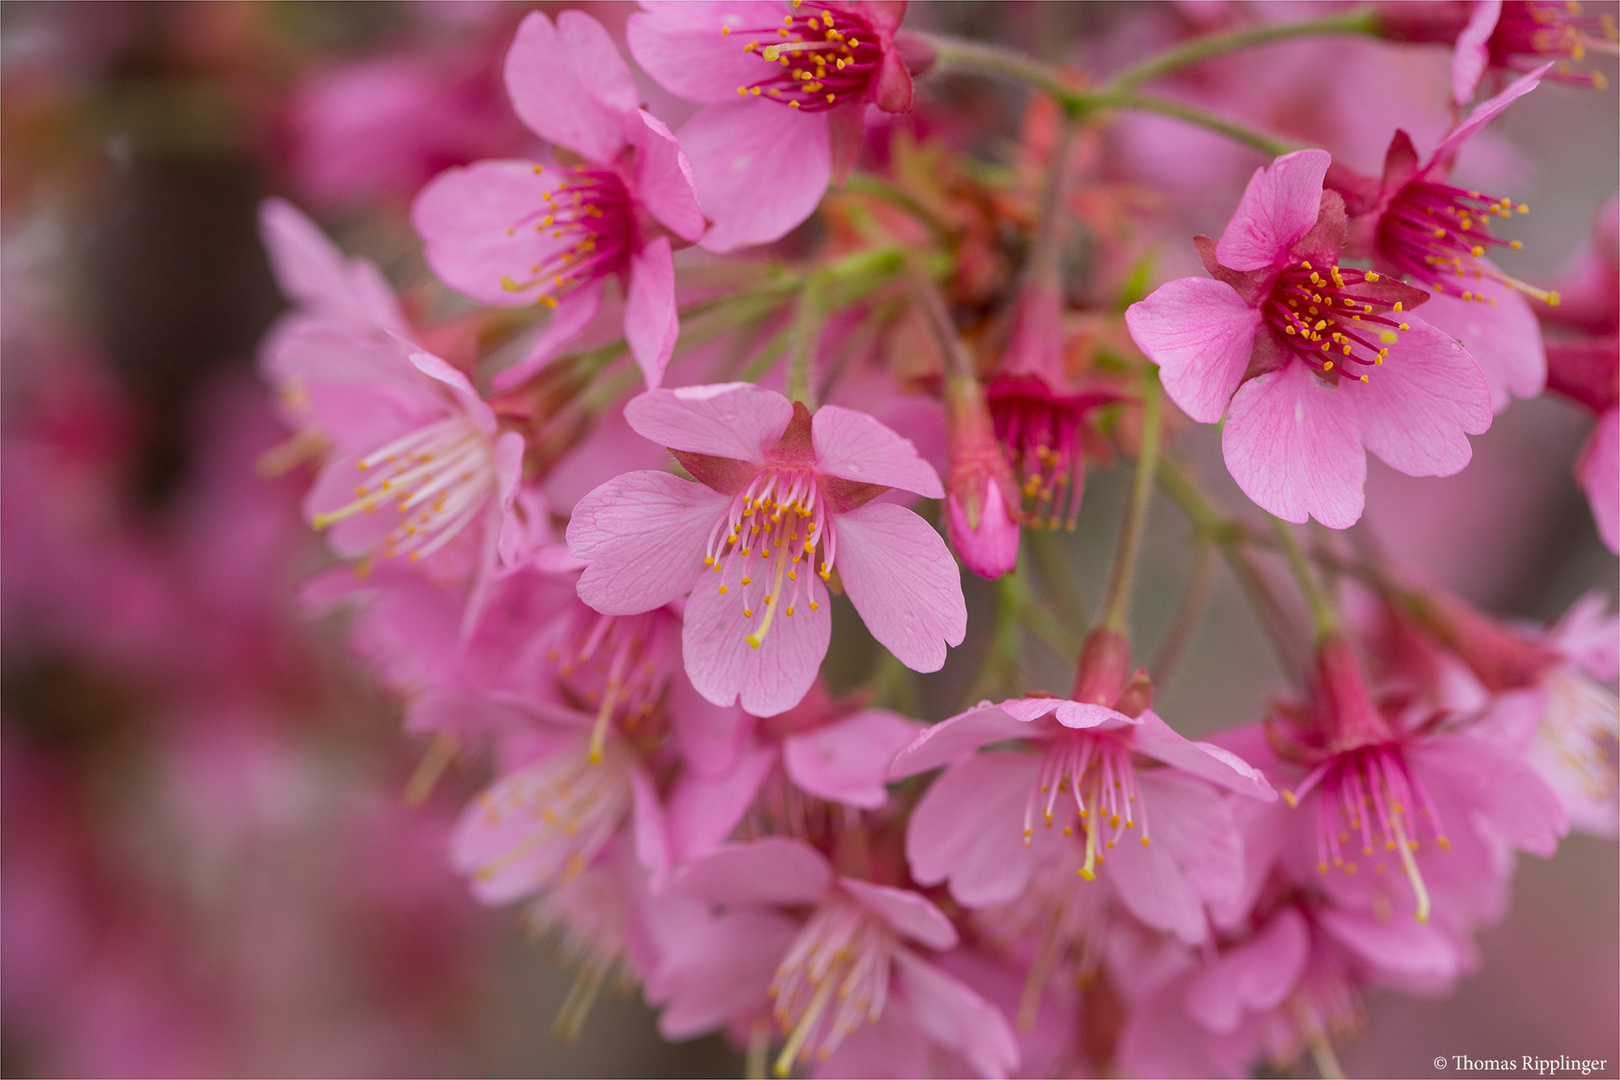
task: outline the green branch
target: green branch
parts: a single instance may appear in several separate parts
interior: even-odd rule
[[[1264,44],[1308,36],[1357,33],[1373,35],[1377,33],[1377,21],[1374,9],[1364,8],[1321,19],[1254,27],[1209,35],[1192,40],[1135,64],[1117,75],[1106,85],[1109,91],[1125,91],[1168,73],[1220,54]]]

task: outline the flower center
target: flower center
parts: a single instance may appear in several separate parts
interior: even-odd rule
[[[761,618],[746,640],[756,649],[761,645],[779,611],[788,618],[806,601],[811,611],[820,609],[799,569],[813,570],[816,546],[825,542],[819,572],[823,580],[830,578],[836,552],[835,536],[828,527],[827,510],[814,469],[772,467],[761,470],[733,500],[726,515],[717,523],[709,539],[705,564],[720,576],[718,591],[722,595],[739,590],[745,619]]]
[[[463,416],[454,414],[408,433],[358,461],[357,468],[368,477],[356,487],[355,500],[331,512],[316,515],[312,524],[319,530],[361,512],[372,513],[393,500],[403,520],[385,536],[381,546],[384,558],[405,554],[414,560],[426,557],[448,543],[477,518],[498,489],[491,438]]]
[[[1602,74],[1595,71],[1575,72],[1572,63],[1583,60],[1587,50],[1612,54],[1617,51],[1616,42],[1620,37],[1612,15],[1582,16],[1580,5],[1572,0],[1528,0],[1521,2],[1508,1],[1502,4],[1498,20],[1489,42],[1489,50],[1494,63],[1502,67],[1516,67],[1509,62],[1516,56],[1534,57],[1539,61],[1551,57],[1564,57],[1547,75],[1558,81],[1604,89],[1608,85]]]
[[[1481,295],[1467,283],[1487,278],[1553,305],[1559,302],[1558,294],[1535,288],[1478,261],[1493,247],[1522,248],[1520,241],[1505,241],[1490,234],[1490,219],[1528,213],[1528,205],[1440,183],[1415,181],[1402,188],[1379,222],[1378,251],[1403,273],[1437,293],[1495,304],[1496,300]]]
[[[748,39],[742,50],[773,66],[754,83],[737,87],[740,95],[761,96],[807,112],[824,111],[861,96],[882,60],[876,34],[862,17],[852,12],[794,0],[795,12],[784,16],[783,26],[735,30],[736,34]],[[731,27],[722,27],[722,35],[734,34]]]
[[[1569,672],[1557,672],[1547,679],[1549,699],[1538,734],[1546,748],[1576,782],[1585,796],[1596,804],[1613,800],[1620,785],[1620,717],[1614,695],[1583,677]]]
[[[520,282],[503,275],[500,284],[507,292],[537,291],[538,302],[555,308],[558,295],[577,285],[621,270],[629,255],[635,231],[633,199],[619,174],[608,168],[582,166],[567,170],[554,170],[561,177],[552,189],[543,193],[543,205],[507,227],[507,235],[514,235],[521,229],[534,229],[543,239],[541,258],[530,269],[530,279]],[[535,174],[543,174],[546,167],[535,165]]]
[[[1067,731],[1052,741],[1045,751],[1037,778],[1026,803],[1023,837],[1026,848],[1032,845],[1037,810],[1043,816],[1046,828],[1054,828],[1054,811],[1060,795],[1067,789],[1074,802],[1085,839],[1085,859],[1077,874],[1087,880],[1095,880],[1095,867],[1104,860],[1104,850],[1113,848],[1127,830],[1135,829],[1137,813],[1141,815],[1141,844],[1148,847],[1149,833],[1145,804],[1141,800],[1129,749],[1106,735]],[[1072,826],[1064,825],[1064,836],[1072,835]]]
[[[864,908],[837,895],[816,910],[777,969],[769,989],[775,1020],[788,1039],[773,1067],[777,1077],[788,1077],[796,1061],[826,1061],[847,1035],[881,1017],[888,991],[891,957],[896,943],[893,931]]]
[[[1282,792],[1291,806],[1295,806],[1319,783],[1323,788],[1318,804],[1318,872],[1327,873],[1331,864],[1349,874],[1357,873],[1358,864],[1343,851],[1360,835],[1362,855],[1373,860],[1375,872],[1387,872],[1381,851],[1397,853],[1416,897],[1416,919],[1427,923],[1430,912],[1430,898],[1416,861],[1422,823],[1441,851],[1450,848],[1439,815],[1425,789],[1410,772],[1401,753],[1391,744],[1358,748],[1332,756],[1315,769],[1296,790]]]
[[[985,389],[997,439],[1006,447],[1025,499],[1032,502],[1030,525],[1039,528],[1044,518],[1048,527],[1075,530],[1084,484],[1084,464],[1081,425],[1085,411],[1103,402],[1080,395],[1066,397],[1054,394],[1037,376],[1018,376],[997,379]]]
[[[1364,286],[1380,281],[1378,273],[1330,266],[1321,271],[1305,261],[1281,274],[1262,309],[1264,319],[1302,360],[1324,372],[1331,372],[1337,362],[1353,378],[1368,382],[1366,373],[1356,373],[1349,363],[1365,367],[1381,365],[1388,355],[1388,346],[1398,340],[1398,332],[1408,330],[1410,325],[1388,315],[1401,313],[1402,302],[1383,299]]]
[[[616,714],[627,733],[651,716],[669,677],[667,617],[662,610],[626,616],[601,615],[581,605],[565,635],[565,646],[550,651],[550,659],[557,664],[558,675],[577,686],[585,700],[598,708],[589,753],[592,762],[601,762],[609,725]]]
[[[982,910],[975,917],[986,939],[1009,956],[1020,956],[1020,947],[1034,945],[1017,1017],[1019,1029],[1026,1032],[1034,1029],[1041,999],[1053,976],[1069,986],[1089,987],[1103,962],[1107,940],[1107,894],[1093,889],[1075,889],[1071,872],[1078,853],[1066,845],[1062,853],[1039,866],[1022,895],[1007,904]]]

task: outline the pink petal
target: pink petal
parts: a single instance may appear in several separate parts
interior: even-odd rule
[[[1358,394],[1363,445],[1393,467],[1412,476],[1448,476],[1460,471],[1470,461],[1472,450],[1465,433],[1477,434],[1487,430],[1492,419],[1490,389],[1476,362],[1456,340],[1414,316],[1408,316],[1409,331],[1402,333],[1382,366],[1371,369],[1368,384],[1342,383],[1338,390]]]
[[[704,856],[720,847],[740,822],[777,760],[775,747],[754,747],[744,752],[735,760],[731,769],[717,776],[707,777],[694,771],[682,771],[670,796],[667,814],[668,830],[674,861],[683,862]]]
[[[769,910],[714,911],[693,908],[670,931],[668,945],[661,949],[656,976],[648,980],[648,998],[666,1005],[659,1018],[659,1031],[666,1039],[683,1040],[724,1027],[732,1021],[769,1008],[768,988],[776,969],[801,927],[798,921]],[[678,898],[665,898],[656,902],[661,909],[671,907]],[[661,910],[656,917],[669,921],[668,914]]]
[[[948,881],[952,897],[968,907],[983,907],[1010,901],[1022,892],[1034,870],[1036,858],[1024,844],[1022,817],[1037,776],[1039,757],[1021,753],[983,753],[951,766],[928,789],[914,811],[906,834],[906,856],[913,878],[924,887]]]
[[[520,384],[544,366],[583,331],[599,313],[606,284],[605,279],[594,279],[581,284],[558,301],[541,333],[521,360],[494,376],[492,383],[495,389],[504,390]]]
[[[1451,158],[1460,150],[1462,143],[1503,112],[1513,101],[1534,89],[1553,64],[1548,62],[1518,79],[1502,91],[1477,107],[1464,122],[1452,129],[1438,145],[1419,173],[1420,178],[1426,179],[1441,173],[1449,172]]]
[[[985,702],[978,707],[928,727],[909,745],[898,752],[889,768],[888,779],[900,779],[958,761],[985,746],[1012,739],[1027,738],[1034,734],[1028,725],[1012,717],[1001,708]]]
[[[1052,714],[1062,727],[1079,730],[1100,728],[1106,729],[1140,725],[1143,721],[1125,715],[1101,705],[1059,700]],[[1037,702],[1041,699],[1016,699],[1003,703],[1002,707],[1012,715],[1022,718],[1017,710],[1020,705]]]
[[[1135,343],[1158,366],[1165,392],[1190,418],[1203,423],[1219,422],[1249,363],[1261,319],[1261,310],[1244,302],[1230,286],[1208,278],[1187,278],[1169,282],[1126,311],[1126,322]]]
[[[919,456],[914,445],[868,414],[834,405],[824,405],[812,416],[812,440],[818,473],[858,482],[901,488],[929,498],[943,498],[944,490],[935,469]]]
[[[675,876],[671,885],[675,891],[714,904],[731,906],[769,904],[813,904],[819,902],[832,886],[833,872],[826,858],[805,842],[784,837],[770,837],[757,841],[727,845],[685,866]]]
[[[559,239],[530,225],[518,226],[546,204],[543,198],[567,178],[563,171],[520,161],[480,161],[468,166],[452,168],[440,173],[418,194],[412,208],[412,224],[425,243],[424,255],[436,275],[448,285],[474,301],[505,308],[535,303],[535,290],[506,287],[530,282],[534,266],[546,263],[575,242],[567,237]]]
[[[625,417],[633,429],[643,437],[674,450],[750,462],[761,462],[786,430],[793,413],[792,404],[781,394],[743,382],[679,388],[675,390],[650,390],[632,399],[625,407]]]
[[[1225,788],[1267,802],[1273,801],[1278,797],[1261,772],[1230,751],[1211,743],[1187,740],[1171,728],[1152,710],[1142,712],[1132,743],[1133,750]]]
[[[1488,301],[1465,300],[1449,293],[1434,293],[1423,306],[1421,320],[1459,341],[1480,367],[1491,389],[1493,411],[1500,413],[1508,404],[1510,394],[1522,398],[1538,397],[1545,387],[1547,362],[1539,324],[1527,300],[1518,292],[1486,279],[1473,280],[1468,284],[1476,295],[1487,297]]]
[[[657,608],[688,592],[703,571],[703,560],[709,535],[730,500],[702,486],[661,472],[644,471],[624,474],[595,489],[575,507],[566,534],[570,554],[590,562],[579,581],[579,598],[603,614],[631,614]]]
[[[740,754],[751,740],[755,725],[754,718],[734,707],[716,706],[697,693],[688,680],[678,679],[671,690],[670,704],[674,741],[686,769],[708,777],[718,776],[732,770]]]
[[[632,818],[635,850],[638,862],[647,871],[651,886],[656,892],[664,887],[671,864],[670,837],[656,791],[646,773],[638,767],[630,771],[633,805]]]
[[[1016,1037],[1010,1025],[1001,1012],[962,982],[902,948],[893,954],[898,987],[919,1025],[935,1041],[959,1053],[984,1077],[1005,1077],[1017,1067],[1020,1056]]]
[[[1576,471],[1580,484],[1586,491],[1592,514],[1601,538],[1611,551],[1620,553],[1620,411],[1611,409],[1604,413],[1577,461]]]
[[[839,877],[839,884],[842,889],[879,916],[898,934],[937,950],[952,949],[958,944],[958,936],[949,919],[931,902],[915,891],[872,883],[847,877]]]
[[[892,47],[884,51],[879,71],[874,81],[871,100],[879,108],[890,113],[906,113],[911,110],[914,94],[913,82],[911,75],[898,51]]]
[[[890,762],[899,751],[912,743],[925,725],[886,710],[868,709],[812,731],[787,737],[783,743],[783,761],[789,775],[802,790],[823,799],[874,810],[888,800],[885,782]]]
[[[649,388],[658,388],[679,333],[675,294],[674,271],[669,237],[660,236],[631,256],[630,279],[625,312],[625,337]]]
[[[695,241],[701,237],[707,225],[698,201],[695,176],[685,153],[666,125],[642,109],[637,109],[625,115],[626,138],[636,149],[634,190],[637,198],[653,217],[681,239]]]
[[[831,155],[827,120],[822,114],[806,113],[767,102],[749,100],[707,106],[682,127],[679,137],[693,168],[701,204],[712,225],[700,244],[709,251],[724,252],[777,240],[813,214],[831,181]]]
[[[1225,465],[1244,493],[1261,508],[1287,521],[1302,523],[1310,516],[1332,528],[1346,528],[1360,518],[1363,507],[1366,463],[1361,438],[1357,398],[1318,379],[1300,362],[1290,360],[1282,369],[1262,375],[1244,384],[1233,398],[1222,438]]]
[[[792,616],[787,615],[785,597],[759,647],[750,644],[749,635],[758,631],[766,614],[762,602],[757,602],[751,618],[744,615],[745,603],[742,586],[732,585],[723,597],[709,575],[698,581],[687,604],[682,639],[686,668],[694,686],[706,699],[721,706],[740,702],[742,709],[758,717],[776,716],[798,704],[814,681],[830,642],[831,620],[826,590],[819,578],[808,573]],[[749,595],[757,599],[764,594],[757,591]]]
[[[1319,909],[1318,918],[1332,936],[1380,972],[1413,978],[1449,982],[1462,972],[1461,956],[1436,925],[1418,923],[1412,918],[1395,917],[1382,921],[1328,907]]]
[[[1501,0],[1481,0],[1474,5],[1465,28],[1459,33],[1454,49],[1451,68],[1453,101],[1459,107],[1467,105],[1474,97],[1489,62],[1488,43],[1500,16]]]
[[[1106,869],[1122,902],[1137,918],[1194,945],[1208,935],[1204,903],[1219,905],[1241,890],[1243,883],[1242,844],[1226,802],[1204,782],[1166,770],[1145,770],[1137,773],[1145,824],[1137,823],[1151,841],[1144,846],[1136,829],[1128,830],[1118,845],[1106,852]]]
[[[947,645],[961,645],[966,631],[966,611],[958,567],[938,533],[914,512],[889,504],[873,502],[834,517],[835,563],[849,598],[875,638],[908,667],[923,672],[940,670],[944,663]]]
[[[1185,1002],[1188,1012],[1208,1030],[1224,1033],[1234,1031],[1246,1011],[1265,1012],[1277,1007],[1288,997],[1304,970],[1309,953],[1309,932],[1302,916],[1291,907],[1282,912],[1255,936],[1202,968],[1188,986]]]
[[[1480,737],[1460,734],[1419,743],[1407,751],[1408,762],[1426,785],[1444,785],[1464,804],[1470,806],[1477,821],[1484,823],[1494,836],[1521,849],[1546,858],[1556,851],[1558,839],[1568,833],[1567,815],[1553,792],[1528,764],[1510,752]]]
[[[428,353],[412,353],[408,359],[417,370],[446,389],[476,426],[487,434],[494,434],[496,427],[496,419],[492,408],[483,401],[465,374],[440,358]]]
[[[579,10],[562,11],[555,26],[542,12],[531,12],[520,25],[505,59],[505,82],[515,110],[526,126],[544,139],[567,148],[596,163],[609,164],[624,144],[623,114],[635,108],[639,99],[632,76],[605,29],[594,19]]]
[[[260,230],[277,282],[285,296],[314,313],[401,334],[408,333],[408,326],[396,298],[377,268],[367,260],[347,258],[306,215],[285,200],[271,198],[262,202],[259,212]]]
[[[1326,151],[1313,149],[1287,153],[1253,174],[1235,213],[1215,248],[1221,264],[1236,270],[1245,271],[1274,267],[1287,258],[1290,248],[1310,231],[1316,222],[1320,208],[1322,182],[1332,158]]]
[[[691,2],[649,4],[628,19],[626,35],[631,52],[643,69],[667,90],[679,97],[702,102],[735,101],[738,87],[755,84],[769,73],[761,56],[742,51],[756,36],[735,31],[778,27],[789,7],[773,0],[698,0]],[[734,35],[721,33],[728,26]],[[787,113],[785,106],[773,106]]]

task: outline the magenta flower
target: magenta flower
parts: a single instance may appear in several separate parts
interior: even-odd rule
[[[597,315],[607,279],[617,279],[625,295],[625,336],[649,386],[658,386],[677,334],[671,237],[690,242],[702,235],[705,225],[687,158],[666,126],[639,107],[634,81],[606,31],[588,15],[571,9],[560,14],[555,27],[545,13],[533,12],[521,23],[505,63],[506,86],[518,115],[535,134],[584,158],[585,164],[568,168],[518,161],[485,161],[444,172],[419,193],[412,221],[426,244],[426,259],[441,279],[473,300],[496,306],[518,306],[538,302],[555,309],[550,322],[525,358],[498,378],[499,387],[515,385],[554,355]]]
[[[1170,282],[1127,311],[1127,324],[1137,345],[1158,365],[1166,392],[1192,419],[1211,424],[1226,416],[1222,446],[1227,467],[1245,494],[1269,513],[1296,523],[1312,517],[1333,528],[1346,528],[1362,515],[1367,450],[1407,475],[1452,475],[1472,457],[1466,434],[1481,434],[1491,423],[1489,388],[1476,362],[1453,338],[1405,312],[1428,295],[1386,277],[1337,265],[1346,229],[1341,198],[1321,188],[1330,160],[1324,151],[1308,150],[1285,155],[1254,175],[1221,241],[1199,240],[1199,250],[1214,279],[1188,278]]]
[[[662,606],[690,592],[682,640],[687,670],[702,696],[725,706],[737,701],[755,716],[772,716],[793,707],[810,688],[829,643],[831,627],[826,584],[834,573],[875,638],[914,671],[935,671],[943,665],[947,646],[962,643],[967,616],[957,568],[940,536],[912,511],[875,498],[893,487],[936,499],[944,495],[938,476],[907,441],[862,412],[826,405],[813,414],[774,391],[739,383],[645,392],[627,405],[626,416],[636,432],[670,449],[700,484],[660,472],[630,472],[596,489],[576,506],[566,534],[571,553],[587,562],[578,593],[592,607],[607,614],[629,614]]]
[[[1546,381],[1546,359],[1536,317],[1525,296],[1557,306],[1559,294],[1537,289],[1505,274],[1487,258],[1491,249],[1521,246],[1490,235],[1491,220],[1529,211],[1525,205],[1447,183],[1462,145],[1518,98],[1537,87],[1545,67],[1521,79],[1479,107],[1445,136],[1426,161],[1420,162],[1410,137],[1398,130],[1388,146],[1382,178],[1374,181],[1335,164],[1326,177],[1327,186],[1343,195],[1349,219],[1347,236],[1350,255],[1372,259],[1375,269],[1406,277],[1433,294],[1424,309],[1424,320],[1462,343],[1491,383],[1494,410],[1499,412],[1513,395],[1525,398],[1540,395]]]
[[[768,1014],[786,1039],[773,1067],[777,1076],[788,1076],[796,1063],[815,1063],[818,1075],[875,1075],[873,1057],[905,1045],[923,1062],[930,1048],[954,1053],[980,1076],[1004,1076],[1018,1064],[1018,1047],[1010,1026],[995,1007],[916,950],[952,950],[959,943],[956,929],[936,906],[914,891],[836,874],[824,855],[803,841],[776,837],[728,846],[689,865],[672,879],[672,891],[708,904],[712,910],[694,920],[648,982],[649,996],[666,1007],[659,1025],[668,1037],[691,1036],[736,1020]]]
[[[1572,64],[1583,60],[1588,50],[1615,53],[1617,33],[1613,16],[1583,16],[1578,5],[1562,0],[1483,0],[1473,5],[1465,26],[1456,36],[1452,67],[1453,100],[1460,106],[1472,101],[1485,74],[1490,70],[1523,73],[1539,66],[1555,81],[1603,89],[1608,85],[1601,73],[1594,71],[1576,72]]]
[[[626,37],[637,62],[672,94],[707,105],[681,129],[680,138],[691,160],[703,205],[713,224],[700,243],[717,253],[775,240],[806,219],[815,210],[832,179],[848,175],[859,149],[868,104],[894,114],[910,111],[913,82],[893,40],[905,9],[904,1],[841,2],[766,0],[721,3],[653,3],[629,20]]]
[[[946,390],[951,459],[946,507],[946,518],[951,542],[966,567],[978,575],[992,580],[1012,571],[1017,564],[1021,510],[1017,484],[996,435],[984,392],[972,377],[949,379]]]
[[[1078,876],[1091,881],[1105,861],[1121,902],[1142,921],[1195,944],[1207,936],[1206,902],[1219,902],[1241,887],[1242,867],[1236,832],[1218,786],[1256,799],[1275,799],[1275,793],[1256,770],[1223,748],[1183,739],[1149,709],[1131,717],[1105,706],[1049,697],[1028,697],[980,706],[931,727],[896,757],[889,774],[896,779],[948,765],[917,805],[906,836],[907,857],[913,877],[924,886],[948,881],[952,896],[968,907],[982,907],[1014,900],[1028,884],[1038,861],[1030,849],[1056,832],[1083,838],[1084,856]],[[975,753],[985,746],[1016,739],[1035,752]]]

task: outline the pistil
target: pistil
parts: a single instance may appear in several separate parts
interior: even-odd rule
[[[530,267],[530,278],[521,282],[503,275],[500,287],[513,293],[536,290],[539,303],[555,308],[559,296],[578,284],[622,270],[630,252],[635,229],[632,199],[621,177],[610,169],[581,166],[568,172],[553,190],[542,193],[543,204],[508,227],[507,236],[516,235],[519,230],[531,229],[554,242],[540,260]],[[535,165],[535,174],[544,174],[545,166]]]
[[[1387,299],[1383,290],[1367,288],[1381,281],[1378,273],[1331,266],[1319,268],[1304,260],[1296,267],[1283,271],[1263,307],[1263,317],[1297,356],[1323,372],[1331,372],[1338,364],[1342,373],[1363,382],[1369,381],[1366,373],[1355,370],[1382,365],[1400,334],[1411,327],[1399,318],[1404,303]]]

